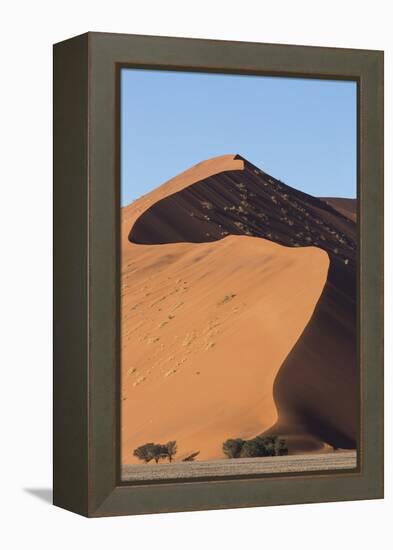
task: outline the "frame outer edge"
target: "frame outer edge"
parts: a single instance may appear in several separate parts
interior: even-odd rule
[[[88,38],[86,34],[57,44],[53,48],[53,159],[54,163],[53,180],[53,216],[54,220],[53,237],[53,281],[54,285],[53,310],[53,504],[82,515],[87,515],[88,511],[88,301],[87,291],[88,261],[88,214],[87,191],[88,155],[87,127],[88,103],[87,68]]]
[[[374,394],[366,410],[365,466],[361,473],[303,477],[295,480],[282,477],[247,480],[236,479],[225,481],[214,480],[202,483],[182,482],[173,485],[117,486],[116,413],[117,382],[116,295],[118,282],[116,278],[116,200],[117,196],[115,139],[116,127],[115,66],[121,64],[130,66],[168,69],[261,74],[269,73],[320,78],[366,79],[365,111],[361,115],[365,141],[362,147],[361,181],[368,197],[374,196],[376,189],[368,179],[372,173],[377,190],[382,191],[383,113],[379,104],[383,87],[380,52],[213,41],[89,33],[88,152],[89,189],[88,251],[89,277],[89,367],[88,400],[89,428],[85,430],[89,446],[88,457],[88,515],[94,517],[116,515],[314,502],[382,498],[381,468],[383,457],[381,425],[382,356],[381,352],[382,310],[380,301],[382,296],[382,226],[380,222],[381,195],[374,205],[365,205],[366,215],[364,221],[368,229],[373,221],[379,222],[364,242],[367,258],[374,258],[379,264],[366,271],[364,296],[367,313],[365,348],[365,395]],[[371,371],[371,362],[377,367]]]
[[[359,150],[358,166],[360,171],[359,204],[360,255],[359,276],[360,288],[358,292],[360,312],[359,317],[359,343],[361,376],[360,399],[360,414],[361,426],[360,439],[361,469],[363,477],[365,498],[383,498],[383,214],[383,154],[383,53],[370,51],[364,60],[359,82],[360,87]]]

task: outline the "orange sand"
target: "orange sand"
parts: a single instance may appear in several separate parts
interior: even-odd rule
[[[178,441],[178,458],[200,450],[199,460],[222,458],[221,443],[229,437],[253,437],[276,422],[277,415],[273,397],[273,383],[280,366],[299,337],[311,316],[325,284],[329,262],[327,253],[317,248],[292,249],[261,239],[244,236],[230,236],[220,241],[199,244],[137,245],[123,241],[122,306],[122,463],[134,463],[133,449],[146,442],[163,442],[174,439]]]
[[[136,447],[148,442],[162,443],[175,439],[178,444],[177,460],[199,450],[198,460],[221,459],[221,442],[230,437],[249,438],[262,433],[276,433],[286,438],[290,452],[318,452],[330,446],[355,448],[357,414],[356,319],[356,250],[355,201],[348,199],[317,199],[285,185],[238,156],[226,155],[197,164],[121,210],[121,362],[121,444],[123,464],[137,462],[132,453]]]

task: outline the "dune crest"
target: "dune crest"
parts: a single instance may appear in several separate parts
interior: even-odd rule
[[[202,161],[167,181],[155,189],[154,191],[142,196],[126,207],[122,208],[122,223],[128,224],[128,231],[130,231],[137,218],[156,202],[182,190],[192,184],[205,179],[219,173],[227,171],[244,170],[244,161],[233,154],[228,154]]]

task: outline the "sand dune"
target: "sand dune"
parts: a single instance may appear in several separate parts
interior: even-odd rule
[[[322,198],[322,200],[331,206],[339,212],[348,218],[355,222],[357,218],[357,203],[356,199],[346,198]]]
[[[238,156],[228,155],[197,165],[122,210],[122,463],[133,462],[132,448],[150,441],[178,440],[180,457],[199,449],[201,459],[222,458],[221,442],[229,437],[250,437],[262,432],[273,432],[287,435],[291,452],[318,450],[327,444],[348,448],[355,447],[357,410],[356,396],[355,295],[356,227],[349,217],[332,205],[286,186]]]
[[[157,202],[197,182],[205,179],[215,174],[227,171],[243,170],[244,166],[244,162],[240,158],[236,159],[234,155],[223,155],[223,156],[203,161],[171,179],[155,189],[154,191],[140,197],[127,207],[122,209],[122,226],[126,224],[126,229],[130,231],[138,217]]]
[[[132,450],[142,443],[177,439],[180,457],[199,449],[199,459],[212,459],[222,457],[221,444],[228,437],[251,437],[272,426],[277,417],[273,396],[273,385],[277,372],[311,316],[325,283],[328,267],[328,255],[317,248],[291,249],[260,239],[244,236],[231,236],[213,243],[141,246],[133,245],[132,262],[128,263],[123,277],[122,298],[124,315],[122,356],[123,368],[122,393],[123,428],[122,435],[123,462],[133,463]]]

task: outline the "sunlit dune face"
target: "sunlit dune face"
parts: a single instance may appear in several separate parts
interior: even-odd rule
[[[137,460],[132,455],[133,449],[149,441],[178,440],[178,458],[200,450],[199,460],[222,458],[222,442],[229,437],[253,437],[270,426],[278,419],[273,397],[273,383],[280,366],[306,325],[325,284],[329,261],[326,253],[315,248],[291,249],[259,239],[233,236],[214,243],[141,246],[129,243],[123,262],[122,295],[122,461],[129,464]]]

